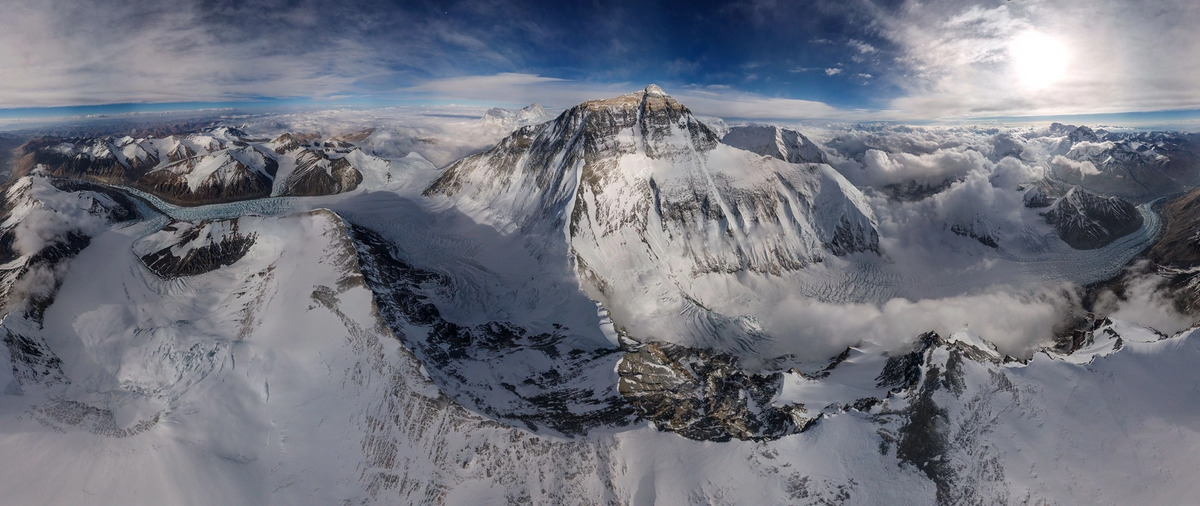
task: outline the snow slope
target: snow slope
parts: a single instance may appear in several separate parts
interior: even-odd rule
[[[777,158],[793,163],[826,163],[827,159],[819,147],[802,134],[794,130],[766,125],[734,126],[722,138],[722,143],[760,154]]]
[[[561,233],[577,270],[593,297],[614,311],[617,320],[642,333],[677,342],[744,347],[753,329],[735,324],[725,336],[713,335],[713,321],[729,319],[700,307],[707,294],[688,288],[695,278],[713,274],[726,278],[743,273],[779,274],[800,269],[834,256],[876,251],[878,242],[874,218],[861,193],[830,167],[822,164],[793,164],[724,145],[682,105],[653,85],[640,92],[605,100],[588,101],[565,112],[552,122],[520,129],[492,149],[451,164],[425,192],[505,234],[518,233],[551,237],[546,250],[562,249],[553,237]],[[704,321],[696,331],[673,335],[640,325],[653,320],[674,319],[692,311]]]
[[[1042,354],[1025,364],[1006,362],[969,333],[922,341],[909,355],[857,349],[824,369],[830,374],[789,372],[775,402],[801,402],[825,414],[810,430],[764,442],[697,443],[639,422],[571,437],[500,423],[441,394],[430,370],[380,318],[343,220],[326,210],[272,218],[241,217],[241,229],[258,237],[245,257],[207,273],[170,280],[157,277],[133,253],[140,237],[154,237],[163,219],[103,231],[72,263],[43,329],[24,329],[44,337],[61,358],[67,383],[8,382],[0,409],[0,449],[22,459],[0,459],[0,487],[13,502],[168,503],[272,503],[521,502],[587,504],[632,503],[920,503],[957,498],[970,502],[1053,501],[1072,496],[1090,500],[1173,502],[1197,493],[1195,481],[1184,479],[1193,462],[1200,419],[1193,411],[1200,389],[1189,373],[1200,354],[1193,331],[1165,340],[1147,330],[1119,322],[1099,326],[1091,343],[1073,355]],[[385,214],[378,201],[347,206]],[[4,328],[20,324],[10,315]]]
[[[439,171],[420,154],[385,160],[344,142],[278,138],[258,153],[313,153],[309,170],[332,178],[344,158],[362,175],[359,187],[333,195],[273,197],[181,207],[138,189],[47,177],[40,169],[7,184],[0,231],[5,309],[0,336],[0,494],[6,503],[170,504],[489,503],[579,504],[1186,503],[1200,491],[1195,455],[1200,447],[1200,383],[1192,377],[1200,356],[1198,329],[1167,337],[1132,322],[1099,318],[1074,330],[1071,354],[1042,350],[1027,360],[1008,358],[974,320],[951,332],[909,335],[896,326],[889,341],[863,333],[855,345],[819,358],[762,353],[790,334],[768,335],[762,319],[792,308],[771,304],[789,295],[827,301],[826,313],[845,313],[852,330],[863,305],[827,302],[887,301],[885,311],[931,312],[930,302],[890,298],[974,294],[985,303],[1010,284],[1058,284],[1115,273],[1157,236],[1162,224],[1148,203],[1139,206],[1141,228],[1093,250],[1072,249],[1008,186],[1020,223],[1042,223],[1025,233],[1002,230],[987,212],[963,218],[967,235],[948,229],[927,240],[948,252],[935,258],[903,258],[903,238],[883,236],[866,197],[826,164],[798,164],[728,146],[655,86],[638,93],[584,104],[547,123],[519,130],[496,147]],[[234,141],[231,131],[216,131],[170,149],[184,153]],[[303,175],[281,161],[276,178]],[[129,168],[101,145],[94,154]],[[140,154],[122,139],[125,163]],[[927,209],[918,202],[900,208],[917,214]],[[812,327],[827,321],[800,311]],[[969,233],[995,237],[994,247]]]
[[[133,186],[180,205],[199,205],[287,195],[326,195],[351,191],[364,183],[374,188],[382,188],[393,183],[394,173],[389,160],[375,156],[344,141],[321,141],[304,135],[285,133],[272,140],[256,139],[236,128],[212,127],[191,134],[140,138],[114,137],[32,141],[23,146],[16,173],[27,173],[39,167],[53,175]]]

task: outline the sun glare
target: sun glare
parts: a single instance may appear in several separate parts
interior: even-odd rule
[[[1028,31],[1017,36],[1009,43],[1009,53],[1018,83],[1025,87],[1034,89],[1043,88],[1056,82],[1063,76],[1069,55],[1065,45],[1057,38],[1034,31]]]

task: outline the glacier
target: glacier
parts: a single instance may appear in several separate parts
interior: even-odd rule
[[[979,168],[930,171],[950,181],[932,196],[906,201],[861,177],[869,143],[775,126],[733,126],[722,136],[655,85],[631,94],[579,104],[546,121],[531,107],[528,121],[477,121],[468,128],[512,128],[491,147],[439,166],[417,150],[390,154],[374,148],[382,129],[355,136],[300,136],[256,125],[208,130],[209,144],[248,142],[264,159],[284,156],[263,195],[234,201],[172,202],[168,187],[99,178],[139,157],[133,137],[89,144],[95,157],[116,160],[83,176],[36,163],[6,183],[0,233],[0,291],[5,305],[0,330],[0,492],[12,503],[303,504],[486,503],[598,504],[1186,502],[1198,492],[1191,470],[1200,436],[1197,328],[1166,335],[1142,323],[1084,309],[1088,291],[1120,276],[1164,237],[1181,241],[1179,213],[1163,215],[1163,200],[1097,200],[1104,190],[1036,174],[1004,175],[1024,157],[1096,157],[1125,145],[1061,126],[1007,137],[1023,154],[989,136],[976,158]],[[972,318],[986,309],[1036,308],[1054,328],[1026,327],[1025,348],[1004,340],[1007,328]],[[338,159],[356,170],[359,181],[313,195],[282,182],[305,170],[336,179]],[[856,326],[851,341],[822,337],[829,312],[880,317],[886,337]],[[1047,210],[1111,231],[1102,246],[1077,248]],[[962,195],[987,195],[968,216],[945,212]],[[921,314],[964,307],[951,328]],[[1048,206],[1027,206],[1026,194],[1040,183]],[[802,331],[772,321],[790,309]],[[181,147],[199,152],[199,135],[178,137]],[[888,323],[892,317],[928,326],[916,331]],[[53,149],[75,154],[83,143],[69,143]]]

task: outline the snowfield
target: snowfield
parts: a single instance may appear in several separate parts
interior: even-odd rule
[[[549,120],[541,106],[413,125],[414,137],[507,129],[496,145],[456,161],[437,151],[469,145],[390,138],[407,130],[397,123],[363,132],[313,171],[344,158],[363,175],[357,188],[330,196],[287,196],[282,185],[299,166],[280,161],[269,197],[196,206],[172,205],[150,191],[32,172],[7,184],[0,230],[0,291],[6,298],[0,333],[0,496],[5,504],[738,504],[1187,503],[1200,493],[1196,455],[1200,453],[1200,327],[1166,335],[1144,325],[1126,304],[1124,320],[1082,310],[1082,285],[1111,280],[1157,240],[1166,226],[1151,198],[1137,205],[1141,228],[1092,249],[1072,249],[1023,197],[1045,175],[1030,168],[1057,155],[1096,161],[1130,142],[1081,140],[1072,148],[1059,128],[1042,135],[987,134],[974,154],[906,153],[902,136],[871,137],[879,132],[812,135],[776,127],[732,126],[726,141],[653,85],[633,94],[583,104]],[[133,160],[146,145],[160,153],[211,150],[235,141],[227,129],[148,144],[128,138],[97,145],[94,156]],[[344,113],[261,120],[262,137],[289,140],[264,125],[344,120]],[[923,179],[898,190],[895,170],[906,164]],[[222,169],[197,165],[188,178]],[[933,166],[935,158],[975,166]]]

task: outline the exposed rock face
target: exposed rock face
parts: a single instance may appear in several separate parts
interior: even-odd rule
[[[773,126],[742,126],[731,128],[720,142],[749,151],[793,163],[828,163],[824,152],[814,143],[802,134],[794,130]]]
[[[745,269],[772,272],[800,268],[833,251],[839,254],[877,249],[878,240],[872,216],[859,192],[827,165],[794,165],[766,159],[719,144],[715,133],[693,117],[687,108],[652,85],[643,91],[605,100],[590,101],[568,110],[550,124],[522,128],[489,151],[452,163],[425,194],[451,196],[464,210],[486,209],[490,220],[509,227],[568,226],[568,236],[587,265],[603,265],[590,250],[610,241],[643,243],[654,250],[664,237],[668,251],[646,251],[643,255],[660,258],[681,256],[694,272],[731,272]]]
[[[1065,125],[1057,122],[1052,124],[1049,128],[1050,132],[1055,134],[1066,135],[1068,140],[1071,144],[1082,142],[1099,142],[1100,139],[1094,130],[1086,126]]]
[[[558,325],[553,333],[534,333],[506,321],[495,321],[473,326],[463,326],[445,320],[436,306],[430,302],[430,293],[446,289],[447,279],[437,273],[420,270],[404,262],[386,239],[367,229],[352,226],[349,232],[354,241],[365,283],[372,291],[382,319],[425,365],[429,376],[442,391],[463,405],[492,417],[536,431],[550,430],[565,435],[581,435],[599,427],[624,426],[635,420],[635,410],[608,379],[621,351],[612,347],[581,348],[568,329]]]
[[[1200,266],[1200,236],[1197,232],[1196,223],[1200,222],[1200,188],[1189,192],[1171,201],[1164,206],[1161,213],[1167,223],[1161,239],[1149,250],[1149,257],[1157,263],[1180,268],[1188,268]]]
[[[1087,163],[1096,173],[1082,173],[1070,163],[1058,163],[1055,158],[1050,159],[1050,167],[1055,177],[1068,183],[1080,185],[1094,192],[1140,201],[1171,193],[1180,187],[1191,187],[1200,182],[1200,174],[1193,169],[1200,160],[1200,134],[1165,132],[1126,133],[1095,131],[1085,126],[1078,127],[1056,123],[1050,127],[1050,133],[1064,136],[1052,153],[1079,164]]]
[[[950,231],[958,235],[971,238],[986,246],[994,249],[999,247],[996,231],[982,218],[977,216],[975,219],[965,223],[957,223],[950,225]]]
[[[649,343],[627,354],[618,365],[620,393],[636,406],[644,417],[654,422],[659,429],[676,432],[691,439],[715,441],[773,439],[803,431],[817,420],[807,415],[802,405],[773,406],[772,401],[782,385],[782,374],[756,375],[740,369],[734,357],[701,349],[688,348],[667,343]]]
[[[259,198],[280,194],[311,196],[333,194],[354,190],[363,180],[363,176],[351,159],[373,159],[368,154],[356,158],[347,156],[355,147],[342,139],[319,142],[311,135],[285,134],[269,142],[251,138],[236,128],[216,127],[185,135],[170,135],[162,137],[41,138],[28,142],[19,149],[21,155],[14,170],[19,174],[26,174],[38,167],[52,175],[135,187],[178,205],[199,205]],[[286,188],[287,192],[273,192],[276,186]],[[280,185],[275,184],[277,176],[284,179]]]
[[[911,180],[901,183],[888,184],[879,189],[890,198],[897,201],[906,202],[915,202],[920,201],[938,194],[946,190],[961,179],[959,178],[947,178],[939,182],[919,182],[915,180]]]
[[[296,158],[297,167],[286,182],[286,195],[309,196],[335,194],[353,190],[363,181],[363,175],[351,165],[345,157],[332,160],[314,151],[307,151]]]
[[[283,134],[266,145],[279,155],[284,167],[277,176],[272,194],[279,196],[312,196],[336,194],[352,191],[364,182],[366,175],[374,176],[373,184],[384,185],[391,181],[390,162],[366,153],[346,139],[360,139],[370,135],[370,131],[360,131],[345,137],[322,142],[312,135]]]
[[[667,318],[696,313],[706,321],[684,335],[671,335],[678,344],[709,346],[718,341],[737,347],[763,338],[753,326],[703,306],[704,296],[688,290],[696,279],[744,274],[782,276],[835,256],[877,252],[879,242],[874,216],[863,194],[827,164],[793,164],[719,143],[717,135],[680,103],[652,84],[642,91],[608,99],[588,101],[570,109],[551,122],[519,129],[492,149],[450,164],[424,194],[447,199],[465,214],[507,233],[518,231],[552,241],[551,249],[564,247],[587,293],[605,305],[659,307]],[[738,335],[713,338],[717,326]],[[633,326],[633,334],[653,331]]]
[[[1161,237],[1145,254],[1149,261],[1144,270],[1130,275],[1135,276],[1156,273],[1162,276],[1166,292],[1174,302],[1175,308],[1183,314],[1194,315],[1200,314],[1200,234],[1195,226],[1200,220],[1200,188],[1189,192],[1165,204],[1160,211],[1165,221],[1165,228]]]
[[[135,251],[145,266],[161,278],[168,279],[201,274],[232,264],[244,256],[255,242],[257,234],[243,234],[239,232],[239,219],[215,221],[203,221],[198,223],[182,222],[171,223],[158,232],[144,238],[135,245]]]
[[[187,205],[195,205],[242,200],[269,196],[274,175],[278,167],[278,162],[248,146],[244,146],[205,156],[191,156],[149,172],[139,178],[134,185],[162,198],[167,201]]]
[[[1077,187],[1070,190],[1060,198],[1042,215],[1068,245],[1077,249],[1092,249],[1102,247],[1117,239],[1135,231],[1142,226],[1143,219],[1141,214],[1134,205],[1118,197],[1103,197]]]
[[[3,205],[0,217],[0,309],[3,315],[19,314],[21,318],[8,319],[1,337],[12,364],[13,377],[20,383],[63,383],[68,381],[61,369],[61,360],[34,331],[44,323],[45,311],[53,302],[60,287],[67,263],[91,244],[92,235],[105,224],[125,221],[139,217],[136,207],[128,198],[116,192],[90,183],[54,179],[39,173],[16,178],[3,186]]]
[[[896,457],[905,465],[911,465],[936,484],[937,504],[950,504],[1007,502],[1009,491],[1004,485],[1004,470],[999,457],[977,443],[996,423],[997,413],[1013,407],[1004,403],[1009,394],[1015,395],[1015,387],[997,365],[1005,360],[994,349],[953,339],[947,340],[932,331],[919,337],[913,351],[889,358],[877,379],[879,386],[891,388],[889,396],[901,396],[907,398],[907,407],[897,411],[885,411],[876,418],[885,425],[879,433],[882,438],[880,452],[887,453],[894,447]],[[983,384],[973,383],[971,378],[987,378]],[[964,451],[972,456],[964,460]]]
[[[550,124],[522,128],[489,151],[452,163],[425,194],[451,196],[469,209],[487,208],[496,221],[525,229],[547,221],[557,228],[569,217],[571,237],[591,242],[628,232],[644,237],[661,232],[683,243],[698,271],[771,270],[798,268],[821,257],[820,244],[843,253],[876,249],[878,240],[870,213],[857,190],[826,165],[776,165],[720,146],[714,132],[694,118],[688,109],[653,85],[645,91],[605,100],[590,101],[568,110]],[[764,245],[748,241],[743,236],[751,229],[762,229]]]

